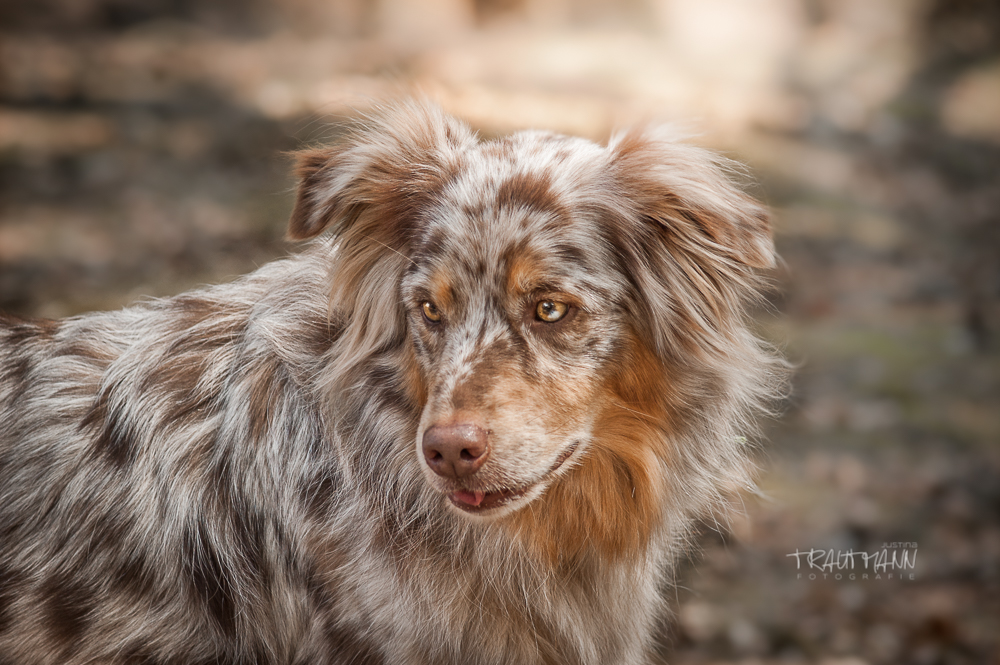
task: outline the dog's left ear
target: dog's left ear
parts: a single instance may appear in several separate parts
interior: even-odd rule
[[[669,134],[641,129],[615,137],[609,145],[617,185],[636,208],[633,212],[661,227],[678,250],[686,251],[694,258],[709,257],[751,268],[767,268],[775,266],[775,257],[768,213],[764,207],[737,187],[728,176],[725,163],[710,152],[675,140]]]
[[[475,135],[466,125],[446,115],[438,107],[425,102],[411,101],[383,109],[359,122],[342,144],[329,148],[309,149],[298,152],[296,173],[299,181],[296,200],[287,231],[290,238],[299,240],[312,238],[329,229],[335,234],[340,234],[363,218],[366,228],[359,231],[396,250],[406,235],[406,224],[442,185],[454,167],[457,155],[467,146],[475,143]]]

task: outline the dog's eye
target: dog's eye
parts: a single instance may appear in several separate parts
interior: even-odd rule
[[[568,311],[568,306],[564,303],[546,300],[538,303],[536,307],[536,316],[539,320],[550,323],[558,321],[564,317]]]
[[[431,322],[436,323],[441,321],[441,313],[433,303],[429,301],[422,302],[422,311],[425,319]]]

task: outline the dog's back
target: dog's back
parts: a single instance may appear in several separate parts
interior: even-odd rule
[[[274,264],[233,284],[113,312],[58,321],[0,321],[0,601],[0,653],[18,663],[123,662],[286,662],[308,633],[311,574],[301,551],[302,496],[333,478],[322,447],[322,424],[312,396],[311,373],[336,332],[329,320],[321,270],[304,257]]]

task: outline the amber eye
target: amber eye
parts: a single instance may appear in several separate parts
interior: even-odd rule
[[[568,311],[568,306],[564,303],[546,300],[538,303],[536,307],[536,316],[539,320],[550,323],[558,321],[564,317]]]
[[[441,314],[435,305],[429,301],[422,302],[422,311],[424,316],[428,321],[436,323],[441,321]]]

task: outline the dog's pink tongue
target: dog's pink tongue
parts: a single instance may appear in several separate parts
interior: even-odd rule
[[[470,491],[460,490],[452,494],[454,499],[462,503],[474,506],[478,506],[483,500],[485,496],[485,493],[480,491]]]

